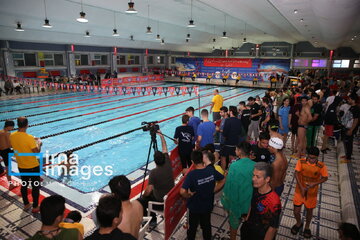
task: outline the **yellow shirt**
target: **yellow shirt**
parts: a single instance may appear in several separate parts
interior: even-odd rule
[[[36,142],[33,136],[24,132],[20,132],[16,131],[10,135],[10,142],[14,150],[18,152],[19,153],[32,153],[32,149],[36,148],[37,146]],[[15,155],[18,165],[19,168],[29,169],[32,168],[39,166],[39,162],[35,156],[17,156]]]
[[[220,174],[224,175],[225,173],[223,169],[221,168],[222,167],[216,164],[214,165],[216,172],[217,170]]]
[[[223,97],[220,95],[219,94],[215,95],[212,99],[212,103],[213,101],[214,105],[212,109],[213,112],[220,112],[220,109],[223,105]]]
[[[61,222],[59,225],[59,227],[69,229],[76,229],[80,232],[83,237],[84,235],[84,228],[83,224],[79,223],[76,222],[72,223]]]
[[[258,78],[255,77],[253,80],[254,81],[258,81]]]

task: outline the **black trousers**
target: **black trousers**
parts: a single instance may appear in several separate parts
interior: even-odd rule
[[[40,184],[41,184],[40,180],[40,176],[21,176],[21,193],[24,205],[30,204],[29,203],[27,192],[28,188],[31,184],[32,190],[33,206],[34,208],[38,207],[39,201]],[[37,173],[41,172],[39,166],[34,168],[28,169],[19,168],[19,172],[22,173]]]
[[[211,240],[212,235],[211,230],[211,212],[205,213],[194,213],[190,211],[189,212],[189,229],[187,230],[187,234],[188,240],[195,240],[196,235],[196,231],[199,224],[199,222],[202,230],[204,240]]]
[[[345,133],[349,130],[344,128],[342,136],[343,140],[344,146],[346,157],[346,159],[350,160],[352,155],[353,149],[353,145],[354,133],[351,135],[349,136]]]

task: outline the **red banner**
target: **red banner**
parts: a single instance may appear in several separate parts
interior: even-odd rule
[[[247,68],[251,68],[252,66],[252,59],[232,58],[204,58],[204,66],[209,67],[228,67]]]
[[[187,209],[186,203],[186,199],[182,198],[180,194],[180,190],[182,186],[185,179],[186,175],[185,176],[181,178],[179,182],[173,187],[167,195],[167,197],[165,201],[164,210],[165,232],[165,240],[168,240],[171,236],[174,230],[184,215]],[[193,169],[195,165],[192,165],[188,171],[187,173]]]
[[[180,174],[182,170],[182,166],[178,150],[178,147],[175,147],[170,153],[170,157],[172,168],[174,179],[176,179],[179,174]]]

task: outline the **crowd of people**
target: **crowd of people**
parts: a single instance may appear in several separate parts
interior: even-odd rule
[[[328,171],[325,163],[319,160],[320,152],[326,154],[330,151],[328,138],[343,139],[345,152],[342,161],[347,162],[352,161],[352,150],[354,135],[358,132],[360,109],[357,103],[360,92],[357,82],[342,86],[330,87],[328,80],[322,79],[314,82],[304,83],[299,88],[285,88],[266,91],[264,97],[257,96],[251,97],[235,106],[225,106],[223,97],[215,89],[210,110],[204,109],[200,111],[201,119],[194,115],[195,109],[189,106],[181,118],[181,125],[174,130],[174,139],[178,149],[185,179],[179,194],[187,200],[187,236],[189,240],[195,239],[198,225],[202,228],[203,239],[212,239],[211,215],[216,197],[228,214],[231,240],[235,239],[240,225],[241,239],[275,239],[280,222],[280,216],[282,209],[281,200],[285,179],[288,173],[288,160],[284,153],[289,136],[291,140],[291,151],[297,162],[294,170],[290,169],[296,180],[295,192],[293,198],[293,211],[295,222],[290,231],[296,236],[301,230],[305,238],[312,238],[310,226],[317,200],[319,186],[328,179]],[[140,198],[135,200],[130,200],[131,186],[129,179],[123,175],[113,177],[109,182],[111,193],[102,195],[92,217],[98,228],[85,239],[137,239],[143,216],[147,215],[149,201],[163,202],[166,195],[175,185],[167,145],[163,134],[159,129],[157,133],[161,140],[162,149],[154,153],[155,168],[150,171],[148,184]],[[65,199],[58,195],[49,196],[39,204],[40,176],[21,176],[21,193],[25,210],[32,209],[33,213],[40,212],[42,227],[31,239],[84,239],[84,228],[80,222],[79,212],[70,212],[64,219]],[[11,132],[16,124],[12,121],[5,121],[4,129],[0,131],[0,145],[1,155],[6,167],[9,162],[8,154],[14,151],[21,153],[40,153],[42,144],[40,140],[27,133],[28,119],[20,116],[17,120],[18,131]],[[36,157],[23,157],[15,154],[19,173],[37,173],[41,167]],[[343,222],[339,227],[339,236],[343,239],[359,239],[359,233],[356,226]],[[302,204],[306,210],[305,225],[301,218]],[[31,185],[33,204],[29,202],[27,192]],[[152,213],[151,225],[155,226],[157,222],[156,214]],[[318,148],[321,129],[323,130],[322,145]],[[0,163],[0,175],[7,174]],[[8,176],[8,181],[12,184],[12,178]],[[11,189],[19,186],[9,185]]]

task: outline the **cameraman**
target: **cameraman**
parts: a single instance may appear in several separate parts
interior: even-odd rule
[[[173,174],[167,147],[165,139],[160,130],[158,130],[157,133],[160,137],[162,145],[162,152],[158,151],[154,152],[154,161],[156,165],[154,169],[150,171],[148,184],[142,196],[139,200],[142,203],[144,211],[144,215],[148,215],[146,210],[148,206],[149,201],[163,202],[164,197],[174,186],[174,181]],[[156,214],[151,212],[152,219],[150,223],[152,225],[156,225]]]

